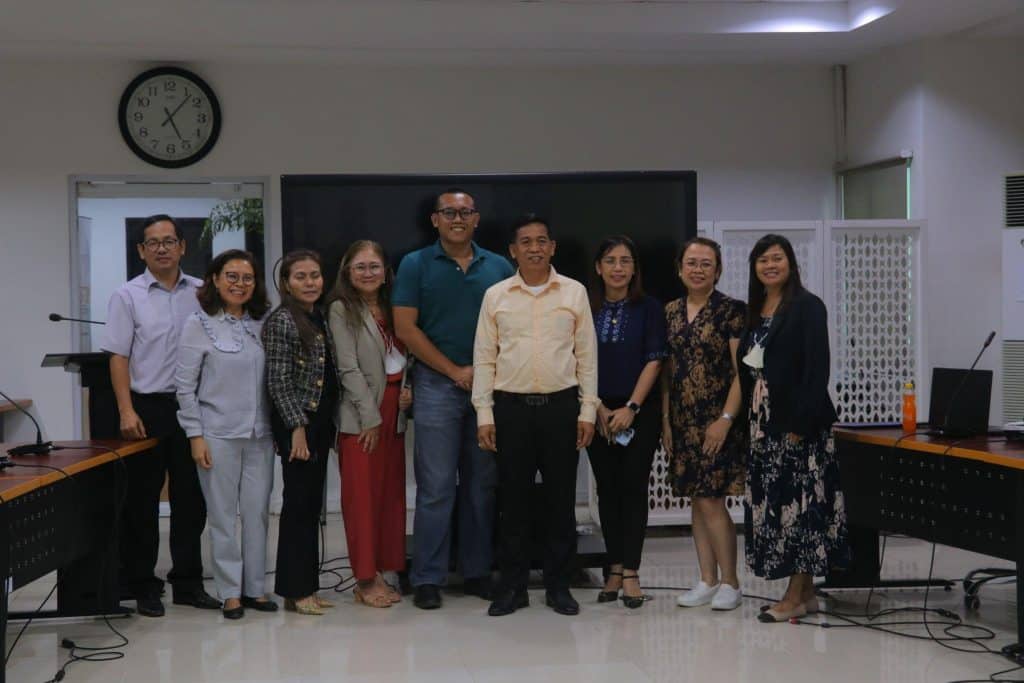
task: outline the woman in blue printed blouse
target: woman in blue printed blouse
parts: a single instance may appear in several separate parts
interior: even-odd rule
[[[637,250],[631,238],[619,235],[606,238],[600,245],[594,260],[595,276],[591,290],[591,302],[598,339],[599,407],[597,425],[598,433],[587,450],[597,485],[600,519],[608,556],[607,581],[597,600],[604,602],[617,600],[621,588],[623,604],[631,609],[641,607],[645,600],[638,573],[648,516],[648,486],[651,467],[660,436],[661,405],[658,393],[653,391],[666,353],[666,333],[663,307],[657,300],[644,294]]]

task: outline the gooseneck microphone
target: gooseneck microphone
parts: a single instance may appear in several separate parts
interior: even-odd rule
[[[35,443],[15,447],[8,450],[8,454],[13,456],[34,455],[45,455],[60,448],[49,442],[44,442],[42,438],[40,426],[36,419],[25,409],[7,395],[0,390],[0,395],[8,401],[18,410],[28,416],[37,429],[37,438]]]
[[[946,410],[941,431],[944,435],[949,432],[949,425],[955,401],[985,351],[990,345],[994,339],[996,333],[993,329],[989,334],[985,340],[982,347],[968,370],[963,376],[960,382],[950,398]]]
[[[105,325],[106,322],[68,317],[66,317],[56,313],[50,313],[48,317],[50,321],[58,322],[61,321],[69,321],[86,323],[90,324]]]

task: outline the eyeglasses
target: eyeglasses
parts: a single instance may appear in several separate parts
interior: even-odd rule
[[[435,211],[447,220],[452,220],[457,216],[461,217],[464,220],[468,220],[478,213],[477,209],[465,207],[458,209],[449,207],[445,208],[439,209]]]
[[[636,263],[632,257],[621,257],[617,259],[614,257],[606,257],[601,260],[602,264],[608,267],[615,267],[617,264],[623,267],[631,267]]]
[[[162,240],[152,239],[144,241],[143,245],[147,250],[155,252],[159,250],[162,247],[167,250],[171,250],[179,246],[180,240],[176,238],[166,238]]]
[[[255,280],[254,275],[248,274],[241,274],[234,272],[224,272],[223,277],[229,284],[236,284],[240,282],[244,285],[249,286],[254,284]]]
[[[350,270],[361,275],[366,274],[376,275],[382,272],[384,267],[381,263],[358,263],[350,266]]]
[[[698,261],[689,259],[683,262],[683,265],[686,269],[694,271],[712,271],[715,267],[715,262],[710,260]]]

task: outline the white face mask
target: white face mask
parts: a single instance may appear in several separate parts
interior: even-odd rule
[[[760,369],[764,367],[764,348],[760,343],[756,343],[742,359],[742,362],[750,367]]]

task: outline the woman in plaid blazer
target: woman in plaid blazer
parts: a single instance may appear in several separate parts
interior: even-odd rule
[[[275,586],[275,592],[284,598],[286,609],[309,615],[321,615],[330,602],[318,596],[318,526],[325,482],[328,452],[335,438],[334,416],[339,396],[340,383],[333,356],[333,342],[320,305],[324,290],[320,256],[308,249],[288,253],[281,262],[278,286],[282,304],[270,314],[263,326],[262,337],[266,359],[266,382],[272,405],[271,425],[277,451],[282,463],[283,503],[280,519]]]

